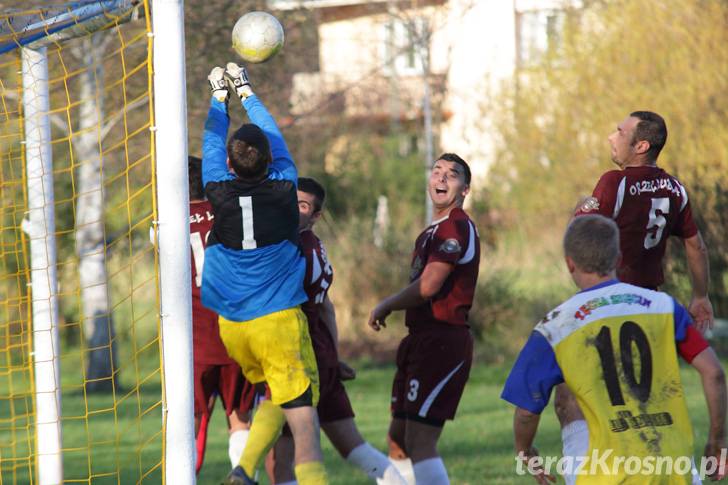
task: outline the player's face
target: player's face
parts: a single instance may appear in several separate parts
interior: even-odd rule
[[[299,212],[299,230],[311,229],[322,212],[315,212],[315,195],[306,192],[300,191],[297,191]]]
[[[607,137],[611,147],[611,155],[612,159],[618,166],[623,167],[630,164],[633,160],[636,154],[635,147],[633,141],[634,135],[634,131],[640,119],[632,117],[628,117],[619,123],[615,131]]]
[[[465,182],[464,168],[457,163],[444,160],[437,160],[433,166],[430,176],[429,183],[429,194],[435,208],[440,209],[445,209],[462,206],[464,200],[469,190],[469,186]]]

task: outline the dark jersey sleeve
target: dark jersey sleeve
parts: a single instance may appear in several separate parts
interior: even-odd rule
[[[467,248],[469,240],[469,233],[470,229],[467,220],[449,218],[438,225],[430,243],[430,250],[428,256],[427,262],[444,262],[454,264],[460,259]]]
[[[693,219],[691,205],[683,188],[682,192],[685,201],[684,205],[678,214],[677,221],[671,234],[684,239],[690,238],[698,233],[698,229]]]
[[[316,261],[315,248],[315,238],[310,231],[306,231],[300,234],[300,242],[299,246],[306,261],[306,271],[304,281],[304,288],[310,300],[313,300],[317,289],[314,284],[314,266]]]
[[[624,175],[621,171],[608,171],[601,176],[592,193],[592,196],[577,208],[575,215],[595,214],[599,214],[609,218],[613,217],[617,197],[618,187]]]

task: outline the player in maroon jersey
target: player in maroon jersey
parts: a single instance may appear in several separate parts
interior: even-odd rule
[[[203,464],[206,445],[207,427],[214,406],[216,395],[220,396],[228,418],[229,434],[229,455],[233,468],[237,465],[247,440],[248,428],[248,414],[254,395],[254,389],[243,377],[240,367],[228,355],[219,335],[217,314],[203,306],[200,299],[200,286],[204,261],[204,249],[214,217],[211,206],[205,198],[202,183],[201,158],[189,156],[188,161],[190,205],[190,226],[192,290],[194,372],[194,402],[197,455],[196,471],[198,474]]]
[[[354,421],[354,412],[342,381],[355,378],[354,370],[339,360],[337,349],[338,337],[334,305],[327,294],[333,280],[333,269],[328,260],[325,247],[313,231],[313,226],[321,218],[326,190],[313,178],[298,177],[298,186],[300,246],[306,261],[304,287],[309,299],[301,306],[307,317],[319,374],[320,397],[317,409],[321,428],[342,457],[365,472],[371,478],[384,480],[388,483],[406,485],[405,481],[383,453],[372,447],[361,435]],[[272,466],[275,483],[285,485],[294,482],[293,463],[293,440],[287,428],[274,448],[274,462]]]
[[[693,220],[690,202],[684,186],[675,178],[657,166],[657,158],[667,138],[667,131],[664,119],[655,113],[644,111],[637,111],[632,113],[618,125],[616,131],[609,136],[613,160],[621,169],[607,172],[601,177],[594,190],[593,195],[578,207],[576,214],[597,213],[614,219],[620,230],[620,246],[622,257],[618,270],[618,276],[621,281],[652,289],[659,287],[664,281],[662,262],[668,237],[674,235],[683,240],[693,287],[693,298],[688,308],[698,329],[703,331],[712,325],[713,313],[708,294],[709,279],[707,250],[699,231]]]
[[[446,420],[453,419],[469,375],[472,358],[473,340],[468,323],[468,316],[476,287],[480,256],[479,239],[476,227],[462,208],[470,187],[471,174],[468,164],[455,154],[445,153],[434,163],[429,180],[429,192],[434,208],[434,221],[416,239],[411,265],[410,283],[399,292],[382,300],[370,314],[369,325],[377,331],[385,326],[385,320],[392,311],[406,310],[405,321],[410,333],[401,342],[397,355],[397,368],[392,387],[392,419],[389,431],[390,438],[412,460],[416,483],[449,484],[447,472],[436,446]]]
[[[692,283],[692,299],[688,308],[697,329],[703,332],[713,326],[713,310],[708,295],[709,269],[706,245],[693,219],[690,201],[683,185],[657,165],[658,156],[667,141],[667,129],[664,119],[658,114],[647,111],[635,111],[619,123],[616,129],[608,138],[611,148],[611,158],[621,170],[611,170],[602,175],[591,196],[577,207],[575,215],[600,214],[614,220],[619,228],[621,259],[617,269],[617,275],[620,281],[655,290],[664,283],[662,263],[668,238],[673,235],[682,239]],[[573,395],[564,384],[556,388],[555,409],[561,424],[565,456],[577,456],[588,447],[588,433],[585,420]]]

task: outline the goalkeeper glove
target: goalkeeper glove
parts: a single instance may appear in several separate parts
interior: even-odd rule
[[[225,103],[228,101],[229,93],[224,77],[225,70],[221,67],[214,67],[208,76],[208,79],[212,96],[219,101]]]
[[[224,73],[227,84],[229,90],[235,92],[241,99],[245,99],[253,94],[252,88],[249,81],[246,69],[232,62],[229,62]]]

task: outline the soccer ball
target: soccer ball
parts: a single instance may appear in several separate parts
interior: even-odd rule
[[[260,11],[254,11],[246,14],[239,18],[232,31],[232,47],[245,61],[252,63],[259,63],[265,61],[274,55],[282,48],[284,41],[284,33],[280,22],[271,14]]]

